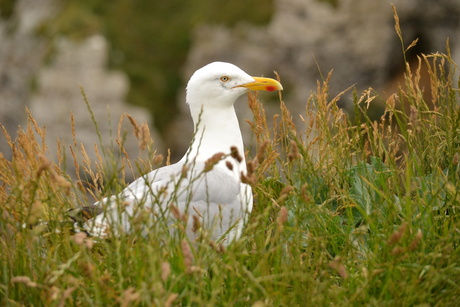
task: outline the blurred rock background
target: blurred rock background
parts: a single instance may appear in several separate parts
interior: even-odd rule
[[[351,86],[359,91],[372,87],[384,97],[396,91],[404,70],[402,46],[395,32],[391,1],[397,7],[406,47],[417,37],[420,41],[405,57],[414,64],[419,53],[446,52],[446,39],[449,38],[453,57],[460,63],[460,2],[456,0],[403,0],[383,1],[355,0],[255,0],[225,2],[206,0],[187,1],[119,0],[0,0],[0,122],[12,135],[26,120],[25,106],[30,109],[40,125],[46,126],[49,145],[59,138],[64,145],[72,144],[70,113],[74,115],[78,140],[88,148],[99,142],[80,90],[82,85],[91,104],[104,141],[108,142],[116,132],[119,119],[124,112],[131,114],[139,123],[149,122],[157,150],[162,153],[171,148],[173,162],[183,155],[193,130],[187,107],[184,103],[184,91],[187,80],[196,69],[215,60],[232,62],[253,75],[274,76],[273,69],[280,74],[285,90],[282,96],[298,123],[311,91],[315,91],[317,80],[323,80],[332,69],[331,96]],[[238,109],[247,144],[252,141],[244,120],[253,118],[244,102],[239,104]],[[134,158],[138,153],[137,143],[129,126],[124,126],[127,132],[126,148]],[[278,110],[277,95],[263,95],[268,115]],[[352,90],[339,101],[345,109],[350,108]],[[0,133],[0,151],[5,156],[9,155],[4,136]],[[377,104],[370,110],[377,117],[382,107]]]

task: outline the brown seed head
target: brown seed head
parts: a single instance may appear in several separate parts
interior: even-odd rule
[[[147,123],[143,123],[140,130],[139,144],[139,148],[142,150],[145,150],[149,144],[151,139],[150,138],[150,133],[149,128]]]
[[[404,248],[397,246],[393,248],[391,252],[392,255],[396,256],[404,252],[405,250]]]
[[[74,242],[78,245],[82,245],[86,239],[87,238],[87,234],[84,232],[77,232],[72,238]]]
[[[459,155],[457,152],[455,155],[454,153],[453,161],[454,162],[452,162],[454,166],[458,165],[460,160]]]
[[[329,267],[335,270],[343,279],[347,279],[348,278],[348,274],[345,267],[341,262],[340,258],[338,257],[336,257],[333,261],[329,262]]]
[[[296,142],[292,140],[291,143],[290,152],[288,154],[288,158],[290,162],[291,162],[296,159],[300,156],[297,144]]]
[[[292,191],[296,189],[292,186],[285,186],[281,191],[281,195],[285,194],[289,194]]]
[[[174,204],[170,204],[170,210],[173,215],[176,219],[181,220],[182,216],[179,210]]]
[[[166,282],[171,272],[171,268],[169,262],[164,262],[161,264],[161,268],[162,274],[161,272],[161,277],[164,282]]]
[[[165,302],[165,307],[168,307],[173,306],[174,301],[176,300],[179,295],[176,293],[171,293],[168,297]]]
[[[252,185],[256,183],[257,179],[255,175],[256,174],[247,174],[247,175],[242,172],[241,173],[241,177],[240,175],[241,182],[247,184]]]
[[[39,153],[39,157],[41,161],[42,162],[37,171],[37,177],[40,176],[43,171],[51,169],[51,163],[44,155],[40,154]]]
[[[404,233],[407,226],[407,222],[404,222],[399,228],[399,229],[394,232],[387,241],[387,244],[391,245],[399,242],[401,238]]]
[[[416,249],[420,242],[423,236],[421,229],[418,229],[417,233],[414,239],[410,244],[408,248],[409,250],[410,251],[414,251],[412,250]]]
[[[194,259],[193,256],[192,252],[188,243],[184,238],[181,243],[181,247],[184,259],[183,257],[183,259],[185,267],[188,270],[192,267]]]
[[[192,231],[195,233],[201,229],[201,225],[202,226],[198,216],[196,215],[194,215],[192,216],[193,220]]]
[[[239,162],[241,163],[243,159],[241,155],[239,154],[238,149],[236,146],[233,146],[229,149],[231,149],[231,151],[230,155]]]
[[[283,227],[283,225],[287,222],[288,218],[288,211],[285,206],[283,206],[281,207],[276,220],[279,227]]]
[[[28,276],[16,276],[12,278],[11,279],[11,283],[22,283],[29,287],[34,288],[38,286],[38,284],[37,283],[32,281]]]
[[[187,176],[187,175],[189,168],[187,165],[183,165],[182,169],[181,170],[181,178],[186,178]]]
[[[226,161],[226,165],[228,169],[232,171],[233,169],[233,165],[230,161]]]
[[[255,171],[255,165],[254,161],[248,161],[247,164],[247,173],[249,174],[253,174]]]
[[[153,159],[152,163],[154,164],[152,165],[157,165],[161,164],[162,160],[163,162],[164,156],[160,154],[158,155],[156,155]]]
[[[207,172],[213,169],[214,166],[220,161],[221,161],[225,154],[221,152],[214,154],[213,156],[206,161],[205,162],[204,172]]]
[[[259,150],[257,152],[256,157],[259,164],[261,164],[265,159],[266,149],[269,143],[268,141],[264,141],[260,146]]]

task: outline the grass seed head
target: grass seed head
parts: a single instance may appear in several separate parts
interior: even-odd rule
[[[77,232],[72,238],[73,241],[78,245],[83,245],[85,241],[87,238],[87,234],[84,232]]]
[[[230,161],[226,161],[226,167],[230,170],[232,171],[233,169],[233,165]]]
[[[224,252],[225,254],[226,250],[225,246],[221,243],[217,244],[215,241],[211,240],[209,240],[209,244],[213,249],[219,253],[223,254]]]
[[[39,158],[41,161],[41,165],[39,167],[37,171],[37,177],[39,177],[43,171],[51,169],[51,163],[44,155],[40,154],[39,153]]]
[[[292,140],[291,142],[290,151],[288,154],[288,158],[291,163],[293,161],[300,157],[298,146],[296,142]]]
[[[175,302],[179,295],[177,293],[173,293],[169,295],[165,302],[165,307],[168,307],[173,306],[174,302]]]
[[[231,151],[230,155],[240,163],[244,160],[243,159],[239,152],[238,153],[238,148],[235,146],[230,147]]]
[[[200,230],[202,226],[198,216],[196,215],[194,215],[192,216],[193,220],[192,231],[195,233],[199,231]]]
[[[148,126],[147,123],[143,123],[141,127],[141,136],[139,140],[139,146],[141,150],[145,150],[151,142],[150,131]]]
[[[166,282],[171,273],[171,267],[169,262],[162,262],[161,267],[161,277],[164,283],[165,282]]]
[[[88,262],[84,262],[80,264],[80,266],[84,274],[92,280],[93,280],[95,276],[96,266],[92,263]]]
[[[225,154],[221,152],[214,154],[212,157],[205,161],[205,163],[204,172],[208,172],[212,170],[215,165],[222,160],[225,156]]]
[[[407,222],[403,222],[403,223],[399,228],[399,229],[392,233],[392,234],[388,240],[387,239],[387,244],[389,245],[393,245],[398,243],[402,237],[405,231],[407,226]]]
[[[399,246],[396,246],[392,249],[391,253],[394,257],[395,256],[399,255],[405,252],[405,249],[404,248]]]
[[[185,223],[187,222],[188,218],[187,214],[182,214],[178,208],[178,207],[173,204],[170,204],[170,210],[173,215],[176,219],[181,221]]]
[[[348,274],[345,267],[342,263],[340,257],[336,257],[333,261],[329,262],[329,267],[335,270],[343,279],[347,279],[348,278]]]
[[[164,159],[164,156],[160,154],[156,155],[153,159],[152,163],[154,166],[159,165],[161,164]]]
[[[189,243],[188,244],[187,240],[183,239],[181,242],[181,247],[183,255],[183,259],[184,265],[187,271],[189,271],[193,265],[194,259]]]
[[[181,178],[186,178],[187,176],[187,175],[189,168],[188,166],[184,164],[182,167],[181,172]]]
[[[309,203],[311,201],[311,197],[309,196],[308,189],[308,183],[304,183],[301,187],[300,195],[302,199],[303,199],[305,203]]]
[[[258,152],[257,150],[256,158],[259,164],[262,164],[265,159],[266,154],[266,150],[269,143],[269,141],[264,141],[260,146]]]
[[[140,297],[140,294],[132,287],[130,287],[124,291],[122,297],[123,298],[118,298],[119,303],[120,301],[120,306],[125,307],[131,306],[132,302],[138,301]]]
[[[241,172],[240,178],[242,183],[248,184],[250,185],[254,185],[257,181],[257,179],[254,173],[250,174],[244,174],[244,172]]]
[[[455,153],[453,157],[453,158],[452,162],[453,166],[457,166],[458,165],[460,160],[459,153]]]
[[[247,164],[247,174],[250,175],[255,173],[255,166],[256,162],[254,161],[248,161]]]
[[[29,276],[16,276],[12,278],[11,279],[11,283],[22,283],[26,285],[28,287],[35,288],[39,285],[37,283],[32,281]]]
[[[135,138],[140,138],[141,130],[139,126],[135,120],[131,115],[127,114],[126,116],[127,116],[130,122],[134,129],[134,135],[137,137]]]
[[[284,206],[283,205],[278,213],[278,215],[276,221],[279,227],[282,228],[285,223],[287,222],[288,218],[288,211],[286,207]]]
[[[423,237],[423,234],[421,229],[418,229],[417,233],[415,237],[411,243],[410,243],[408,248],[410,252],[416,249],[421,241]]]

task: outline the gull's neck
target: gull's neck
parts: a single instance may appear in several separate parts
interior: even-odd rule
[[[188,159],[190,161],[204,162],[217,153],[222,152],[226,154],[230,153],[230,146],[236,146],[243,160],[238,169],[242,170],[246,168],[244,160],[244,148],[242,136],[236,114],[233,105],[230,106],[214,108],[196,108],[191,107],[191,113],[195,127],[194,138],[190,147],[182,160]],[[232,157],[228,161],[235,162]]]

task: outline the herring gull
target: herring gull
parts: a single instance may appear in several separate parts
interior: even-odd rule
[[[191,241],[198,236],[193,224],[197,222],[204,230],[209,232],[211,239],[227,245],[233,240],[239,238],[248,215],[252,209],[253,196],[251,186],[241,181],[241,174],[246,174],[246,163],[244,159],[244,148],[242,136],[234,107],[236,99],[249,91],[269,91],[282,90],[282,86],[278,81],[268,78],[252,77],[233,64],[222,62],[213,62],[196,71],[189,80],[186,90],[186,102],[189,106],[195,129],[193,140],[183,158],[177,163],[159,168],[139,178],[127,186],[120,194],[107,197],[91,206],[93,212],[99,213],[79,226],[91,236],[102,238],[122,232],[129,232],[136,228],[136,216],[142,211],[149,211],[148,220],[153,224],[157,219],[166,217],[167,221],[183,216],[186,234]],[[143,231],[148,231],[147,224]]]

